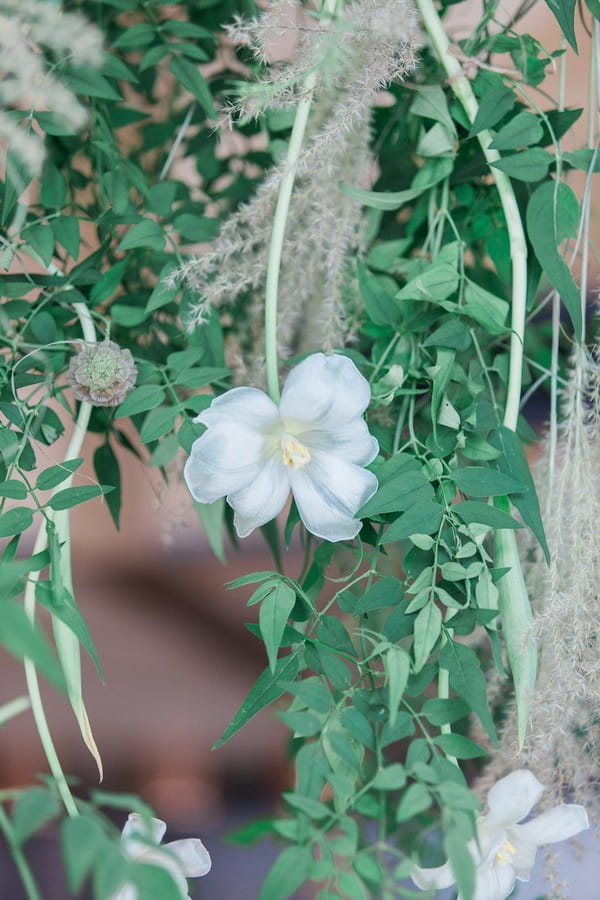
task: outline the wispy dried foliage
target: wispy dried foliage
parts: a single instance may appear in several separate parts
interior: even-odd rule
[[[412,5],[405,0],[364,0],[346,5],[340,15],[307,14],[304,6],[286,1],[273,3],[260,18],[247,22],[240,20],[230,29],[231,40],[250,49],[257,62],[266,67],[258,81],[242,86],[238,103],[228,111],[231,118],[251,119],[267,110],[291,111],[306,93],[306,78],[313,72],[317,77],[307,139],[298,161],[296,183],[287,224],[281,275],[278,335],[280,355],[317,348],[328,350],[343,343],[355,325],[357,290],[351,256],[359,245],[360,205],[340,190],[340,182],[365,185],[369,182],[370,113],[381,89],[414,67],[418,25]],[[209,251],[187,264],[179,273],[199,298],[192,311],[194,322],[204,322],[210,307],[244,301],[235,311],[241,329],[249,328],[253,341],[243,349],[252,359],[255,370],[260,367],[255,348],[262,344],[263,293],[273,213],[285,165],[278,165],[269,172],[251,201],[229,217]],[[274,61],[284,40],[288,60]]]
[[[83,127],[87,119],[86,109],[51,70],[54,63],[69,63],[75,66],[100,66],[102,59],[102,38],[98,30],[79,14],[64,12],[59,4],[40,0],[0,0],[0,67],[2,74],[0,81],[0,137],[10,148],[15,156],[25,164],[33,176],[40,173],[44,157],[43,139],[32,129],[29,117],[23,118],[22,111],[37,110],[50,111],[60,116],[69,127],[76,131]]]
[[[517,753],[516,709],[509,707],[500,745],[479,784],[483,794],[495,780],[518,765],[532,769],[548,789],[545,803],[577,801],[586,807],[592,820],[600,815],[600,645],[600,354],[581,347],[576,353],[572,373],[564,397],[564,421],[560,428],[553,470],[550,470],[550,440],[546,440],[535,474],[542,507],[547,513],[545,527],[552,560],[548,567],[539,547],[529,546],[525,563],[526,580],[536,614],[539,650],[539,671],[527,740],[521,752]],[[499,694],[503,688],[498,681],[491,691]]]

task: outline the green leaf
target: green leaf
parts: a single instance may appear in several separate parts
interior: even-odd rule
[[[466,898],[473,898],[475,891],[475,865],[468,846],[469,831],[465,827],[465,823],[460,820],[466,816],[464,812],[453,812],[452,816],[444,816],[444,849],[451,864],[453,874],[460,892],[460,896]]]
[[[106,503],[116,528],[119,529],[119,523],[121,504],[121,478],[118,460],[110,444],[106,442],[95,450],[93,459],[94,469],[98,481],[103,484],[110,484],[114,489],[106,494]]]
[[[500,151],[506,151],[534,145],[541,141],[544,133],[542,126],[538,118],[528,111],[522,111],[512,118],[498,133],[490,145],[490,148]]]
[[[151,219],[146,219],[134,225],[125,235],[117,247],[117,251],[123,251],[142,247],[146,247],[156,251],[163,251],[165,244],[165,236],[162,228],[158,223]]]
[[[449,699],[439,698],[432,698],[426,700],[421,711],[426,717],[431,724],[437,727],[444,724],[450,724],[469,715],[470,709],[464,701],[456,698]]]
[[[170,62],[170,70],[181,85],[193,95],[200,104],[206,114],[209,118],[216,119],[217,115],[213,100],[207,83],[204,77],[200,72],[198,67],[183,57],[177,57],[173,56]]]
[[[396,814],[396,818],[399,823],[408,821],[431,807],[432,798],[428,789],[421,782],[417,782],[410,785],[402,795]]]
[[[452,512],[456,514],[461,520],[467,524],[476,523],[489,526],[494,529],[518,529],[524,526],[507,513],[494,507],[478,501],[461,501],[451,507]]]
[[[73,472],[80,467],[84,460],[82,457],[70,460],[66,460],[59,464],[50,467],[41,472],[36,481],[36,490],[50,490],[69,478]]]
[[[280,646],[285,626],[296,601],[296,593],[287,583],[279,581],[275,587],[262,601],[259,616],[259,624],[262,637],[265,644],[271,672],[275,673],[277,662],[277,656]]]
[[[123,30],[118,38],[112,44],[113,49],[120,49],[127,50],[138,49],[148,45],[156,38],[157,34],[155,27],[147,22],[141,22],[128,26]]]
[[[38,581],[35,591],[36,600],[47,609],[70,629],[94,662],[100,679],[103,679],[102,670],[88,627],[70,591],[65,589],[61,592],[60,601],[58,603],[49,581]]]
[[[442,617],[440,610],[434,601],[430,601],[419,611],[414,623],[414,637],[413,646],[415,671],[419,672],[426,662],[441,633]]]
[[[433,500],[434,494],[432,486],[414,457],[405,453],[397,453],[389,460],[385,462],[377,472],[377,476],[379,484],[376,494],[358,511],[361,518],[373,515],[391,512],[404,511],[417,504]]]
[[[600,0],[585,0],[587,6],[593,17],[600,21]]]
[[[35,224],[28,227],[23,233],[29,245],[39,256],[45,266],[49,266],[53,256],[54,250],[54,234],[52,229],[49,225]]]
[[[10,653],[18,659],[29,658],[46,678],[62,692],[65,688],[64,679],[53,653],[45,638],[40,631],[31,624],[22,606],[16,603],[5,601],[0,608],[0,642],[6,649]]]
[[[372,788],[380,790],[396,790],[404,787],[406,780],[406,773],[404,768],[400,763],[395,763],[379,769],[376,774],[372,783]]]
[[[233,719],[221,738],[215,743],[212,749],[216,749],[226,742],[265,706],[277,699],[285,692],[285,682],[294,680],[298,672],[299,666],[296,653],[293,653],[289,656],[278,659],[273,673],[269,666],[259,677],[238,710]]]
[[[578,52],[575,30],[575,16],[576,0],[545,0],[546,4],[554,15],[564,35],[575,52]]]
[[[327,615],[321,617],[320,623],[317,632],[318,642],[325,645],[329,648],[340,651],[351,656],[356,656],[356,651],[346,629],[340,620],[335,616]]]
[[[176,407],[170,406],[161,406],[149,411],[140,430],[140,438],[143,443],[147,443],[156,440],[172,430],[174,426],[175,421],[178,411]]]
[[[165,398],[165,390],[159,385],[148,384],[135,388],[125,399],[116,410],[115,414],[115,418],[129,417],[148,410],[153,409],[161,405]]]
[[[222,498],[209,504],[201,504],[194,501],[194,506],[207,538],[212,551],[221,562],[225,564],[224,531],[225,499]]]
[[[179,883],[175,881],[173,876],[167,869],[160,865],[153,865],[137,861],[131,869],[132,880],[137,888],[137,896],[142,897],[146,900],[181,900],[182,893]]]
[[[454,471],[451,476],[459,491],[474,497],[487,497],[522,492],[525,488],[523,484],[505,472],[483,467],[464,467]]]
[[[486,755],[486,751],[478,745],[469,739],[459,734],[442,734],[434,738],[435,742],[446,755],[460,759],[472,759]]]
[[[499,122],[505,115],[511,111],[515,103],[515,97],[512,91],[507,88],[502,84],[499,84],[486,91],[481,99],[478,111],[469,133],[470,137],[474,136],[482,131],[491,128]]]
[[[367,312],[371,320],[376,324],[381,326],[394,325],[399,319],[401,310],[393,295],[382,283],[379,278],[369,272],[360,260],[357,265],[359,289]]]
[[[536,490],[521,440],[517,433],[501,425],[497,430],[490,435],[490,443],[501,451],[502,455],[497,458],[495,463],[500,471],[509,477],[515,476],[522,485],[521,492],[511,495],[511,501],[520,513],[526,525],[530,528],[542,547],[547,562],[550,563],[550,554],[546,538]]]
[[[408,282],[396,295],[396,300],[423,300],[435,303],[440,303],[456,292],[459,282],[459,274],[453,266],[443,262],[436,262],[429,266],[419,275]]]
[[[220,223],[218,218],[211,218],[184,213],[175,218],[173,224],[174,229],[180,233],[182,237],[191,242],[197,243],[204,242],[211,242],[218,236]]]
[[[392,524],[383,537],[381,543],[385,544],[407,538],[414,534],[436,534],[441,525],[444,509],[439,503],[430,501],[421,503],[411,507],[398,519]]]
[[[312,852],[310,846],[291,846],[282,851],[271,868],[262,886],[257,900],[286,900],[308,879],[313,861]]]
[[[0,538],[5,538],[23,532],[33,524],[33,511],[25,507],[16,507],[0,515]]]
[[[374,192],[352,187],[343,183],[339,183],[340,190],[363,205],[373,208],[386,211],[396,210],[412,200],[418,197],[450,175],[454,167],[454,160],[446,158],[441,158],[433,160],[428,160],[419,171],[414,179],[411,187],[405,190],[397,192]]]
[[[76,216],[60,216],[52,220],[52,228],[54,233],[55,239],[76,262],[79,255],[80,241],[79,222]]]
[[[46,168],[42,176],[40,188],[40,198],[42,203],[46,208],[55,209],[59,209],[65,204],[67,196],[67,187],[65,179],[59,170],[54,165],[49,164]]]
[[[9,479],[0,484],[0,497],[4,497],[12,499],[21,500],[27,498],[27,489],[24,483],[15,479]]]
[[[554,157],[541,148],[536,147],[495,161],[490,165],[500,170],[512,178],[527,182],[538,182],[546,177],[550,166],[554,161]]]
[[[506,323],[510,307],[508,302],[492,294],[473,282],[467,279],[464,293],[465,301],[462,311],[473,319],[492,335],[504,334],[509,330]]]
[[[579,205],[576,197],[571,188],[563,183],[549,182],[539,186],[529,200],[526,213],[527,231],[537,258],[547,276],[560,295],[572,321],[576,339],[581,339],[583,325],[580,292],[575,284],[571,271],[562,257],[558,248],[565,238],[576,236],[579,218]]]
[[[372,611],[390,606],[394,606],[400,603],[403,597],[403,589],[402,582],[398,579],[391,576],[385,576],[373,584],[361,598],[357,602],[352,610],[352,616],[359,616]]]
[[[383,661],[388,683],[389,707],[389,719],[390,727],[394,726],[398,713],[398,708],[407,685],[410,672],[410,659],[407,652],[399,646],[391,646],[383,656]]]
[[[57,798],[46,790],[40,787],[31,787],[17,798],[12,814],[12,821],[14,837],[18,844],[22,844],[46,823],[59,815],[61,808]]]
[[[127,328],[131,328],[136,327],[144,322],[148,315],[145,309],[141,307],[117,303],[113,303],[110,308],[112,322],[118,325],[121,325]]]
[[[92,286],[90,293],[90,299],[94,305],[99,304],[110,298],[117,290],[120,284],[126,268],[128,264],[128,260],[124,259],[114,265],[105,271],[99,281]]]
[[[68,86],[76,93],[84,97],[91,97],[114,101],[118,101],[122,100],[121,94],[113,87],[109,81],[97,71],[91,68],[81,69],[63,72],[63,77]]]
[[[449,671],[450,689],[464,699],[469,706],[478,716],[492,740],[496,740],[496,733],[487,702],[486,683],[478,657],[474,651],[462,644],[449,640],[442,648],[440,655],[440,666]]]
[[[69,509],[76,505],[80,504],[113,490],[113,487],[108,485],[80,485],[82,486],[69,487],[54,494],[48,502],[48,506],[56,511]]]
[[[412,115],[430,119],[442,125],[451,134],[456,135],[456,128],[448,107],[448,100],[443,90],[440,85],[423,85],[417,93],[410,109]]]

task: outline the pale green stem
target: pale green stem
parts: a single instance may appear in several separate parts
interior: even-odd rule
[[[438,675],[438,698],[443,699],[449,699],[449,670],[440,667]],[[440,726],[441,734],[451,734],[452,732],[451,726],[448,722]],[[447,754],[447,759],[455,765],[458,766],[458,760],[454,757]]]
[[[498,191],[508,230],[512,265],[512,279],[511,330],[509,375],[503,424],[512,430],[516,429],[520,404],[527,287],[527,250],[524,229],[513,189],[508,177],[502,171],[492,168],[490,170]],[[447,73],[450,86],[464,109],[471,123],[475,120],[479,107],[469,81],[463,73],[460,63],[450,51],[450,44],[432,0],[416,0],[425,26],[441,64]],[[487,129],[478,133],[477,137],[486,160],[490,164],[500,159],[500,154],[489,147],[493,137]]]
[[[42,702],[36,668],[31,659],[25,659],[24,665],[28,690],[35,722],[48,763],[67,812],[71,816],[78,816],[78,811],[60,763],[49,728]],[[82,401],[66,453],[65,459],[71,459],[78,456],[86,434],[91,411],[91,404]],[[92,318],[86,304],[76,303],[74,308],[79,318],[84,338],[89,343],[96,343],[96,336]],[[35,590],[40,572],[31,572],[25,590],[24,602],[25,610],[32,624],[35,622]],[[36,538],[33,553],[40,553],[47,547],[48,539],[46,522],[42,521]],[[47,514],[50,519],[54,518],[53,511],[49,509]],[[64,482],[59,487],[64,490]]]
[[[280,395],[278,372],[277,331],[277,318],[280,269],[286,226],[299,158],[309,117],[317,76],[317,72],[311,72],[304,81],[305,95],[297,107],[284,167],[284,173],[280,184],[274,216],[268,258],[265,292],[265,351],[267,386],[270,397],[275,403],[279,403]],[[321,8],[332,14],[336,7],[336,0],[325,0]]]
[[[28,900],[42,900],[42,896],[36,883],[32,872],[19,844],[15,838],[11,823],[2,805],[0,803],[0,829],[3,833],[7,844],[19,873],[22,883],[27,895]]]

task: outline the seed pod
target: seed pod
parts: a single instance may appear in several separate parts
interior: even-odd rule
[[[71,360],[66,376],[77,399],[88,402],[93,405],[103,407],[119,405],[135,386],[137,371],[131,352],[127,349],[121,349],[114,341],[106,340],[101,343],[89,345],[82,344],[78,353]]]

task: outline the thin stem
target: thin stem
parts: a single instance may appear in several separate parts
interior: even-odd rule
[[[28,900],[42,900],[42,896],[36,883],[32,872],[19,844],[15,838],[14,832],[10,821],[2,805],[0,803],[0,829],[3,833],[20,876],[22,883],[27,895]]]
[[[491,167],[491,173],[498,191],[508,229],[512,267],[512,291],[510,357],[507,396],[503,423],[507,427],[515,431],[518,420],[521,386],[527,286],[527,249],[523,225],[513,189],[507,175]],[[441,64],[446,72],[452,89],[471,122],[475,120],[479,107],[469,81],[463,73],[460,63],[450,51],[450,44],[432,0],[416,0],[425,26]],[[487,129],[478,133],[477,137],[486,160],[490,165],[500,159],[499,153],[489,147],[493,137]]]
[[[278,194],[274,216],[268,258],[265,292],[265,351],[267,386],[270,397],[275,403],[279,403],[280,396],[278,372],[277,335],[277,316],[279,281],[282,253],[286,226],[299,158],[309,117],[317,76],[317,72],[311,72],[304,81],[305,96],[298,103]],[[322,7],[329,13],[335,12],[336,0],[325,0]]]
[[[49,766],[68,814],[72,817],[78,816],[78,811],[63,771],[50,731],[43,706],[35,664],[31,659],[25,659],[24,664],[26,680],[34,718],[38,732]],[[91,404],[82,401],[71,439],[67,449],[65,459],[71,459],[78,456],[86,434],[91,411]],[[89,343],[96,343],[96,336],[92,318],[86,304],[76,303],[74,307],[80,321],[84,338]],[[32,624],[35,622],[35,590],[39,577],[39,572],[30,572],[25,591],[24,602],[25,610]],[[33,550],[34,555],[43,551],[48,544],[48,534],[45,519],[40,526]],[[47,518],[54,522],[60,516],[69,514],[61,512],[57,515],[49,508]],[[64,489],[64,481],[59,488]],[[70,484],[70,479],[65,483]]]

